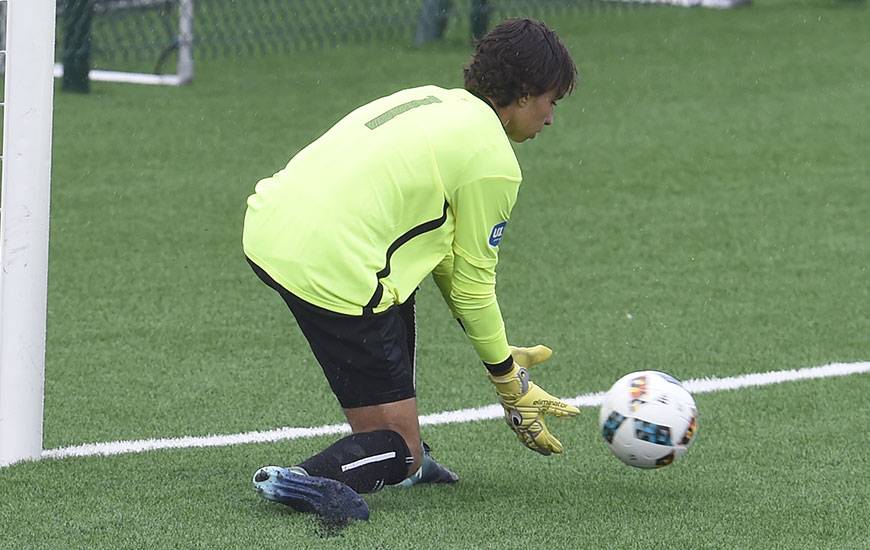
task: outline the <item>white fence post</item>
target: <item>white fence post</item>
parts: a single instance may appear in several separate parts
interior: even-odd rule
[[[186,84],[192,81],[194,74],[193,47],[193,36],[194,0],[179,0],[179,31],[178,38],[179,42],[177,66],[177,73],[180,84]]]
[[[0,466],[27,459],[39,458],[42,451],[42,433],[48,253],[55,12],[55,0],[10,0],[7,6],[6,35],[6,61],[3,132],[2,201],[0,205]]]

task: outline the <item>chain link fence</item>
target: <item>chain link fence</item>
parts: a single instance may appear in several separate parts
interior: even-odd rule
[[[383,42],[407,45],[424,43],[443,35],[467,39],[504,18],[516,16],[551,18],[570,10],[622,8],[625,2],[594,0],[193,0],[194,51],[197,59],[246,56],[299,51],[351,43]],[[87,47],[92,66],[96,68],[134,68],[159,73],[170,66],[178,46],[179,27],[184,3],[179,0],[58,0],[57,59],[62,59],[64,47]],[[90,19],[84,19],[70,7],[82,2],[89,3]],[[89,32],[90,39],[84,43],[72,34]]]
[[[99,68],[112,68],[137,69],[158,73],[162,72],[165,62],[177,50],[180,18],[178,0],[57,0],[56,47],[56,61],[88,57],[92,67]]]

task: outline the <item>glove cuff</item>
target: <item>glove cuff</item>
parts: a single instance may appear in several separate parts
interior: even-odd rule
[[[497,393],[503,398],[510,398],[514,399],[528,392],[531,384],[527,370],[514,362],[510,371],[503,375],[499,376],[494,376],[490,375],[491,382],[495,385]]]
[[[513,362],[509,370],[503,374],[497,375],[489,374],[489,377],[492,383],[497,385],[504,384],[511,382],[516,380],[520,369],[519,365],[517,363]]]
[[[484,365],[491,376],[502,376],[507,375],[515,364],[515,362],[511,354],[503,361],[498,363],[490,363],[484,362]]]

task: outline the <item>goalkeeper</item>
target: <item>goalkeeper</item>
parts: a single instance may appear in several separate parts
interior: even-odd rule
[[[546,347],[510,348],[495,292],[495,273],[499,247],[520,187],[521,171],[510,142],[524,142],[552,123],[556,102],[574,89],[577,70],[568,51],[552,30],[536,20],[505,20],[480,40],[464,73],[464,90],[426,86],[403,90],[359,107],[292,158],[283,170],[259,182],[247,202],[242,245],[251,267],[263,282],[278,292],[296,319],[345,414],[353,434],[290,468],[267,466],[254,473],[254,486],[264,498],[334,520],[367,519],[369,511],[359,494],[376,491],[387,485],[457,481],[456,475],[433,460],[420,436],[415,390],[416,349],[415,290],[430,273],[487,370],[512,429],[525,446],[544,455],[563,452],[561,444],[548,430],[543,415],[571,416],[580,412],[530,383],[526,369],[550,356]]]

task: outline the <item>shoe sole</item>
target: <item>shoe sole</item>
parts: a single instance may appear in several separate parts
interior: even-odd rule
[[[442,466],[437,473],[429,478],[425,476],[420,481],[424,483],[443,484],[453,484],[457,483],[459,479],[458,475]]]
[[[431,460],[436,466],[435,471],[424,472],[420,483],[445,484],[453,484],[458,482],[459,478],[457,474],[440,464],[431,457],[431,448],[426,442],[422,442],[424,456]]]
[[[459,482],[459,476],[450,470],[439,464],[437,467],[423,474],[419,479],[407,478],[396,486],[406,488],[421,484],[446,484],[451,485]]]
[[[330,522],[343,522],[351,520],[367,520],[369,516],[369,509],[362,497],[345,484],[335,480],[320,477],[295,474],[284,468],[273,466],[268,466],[259,469],[255,474],[253,480],[254,488],[264,499],[286,505],[300,512],[313,513]]]

